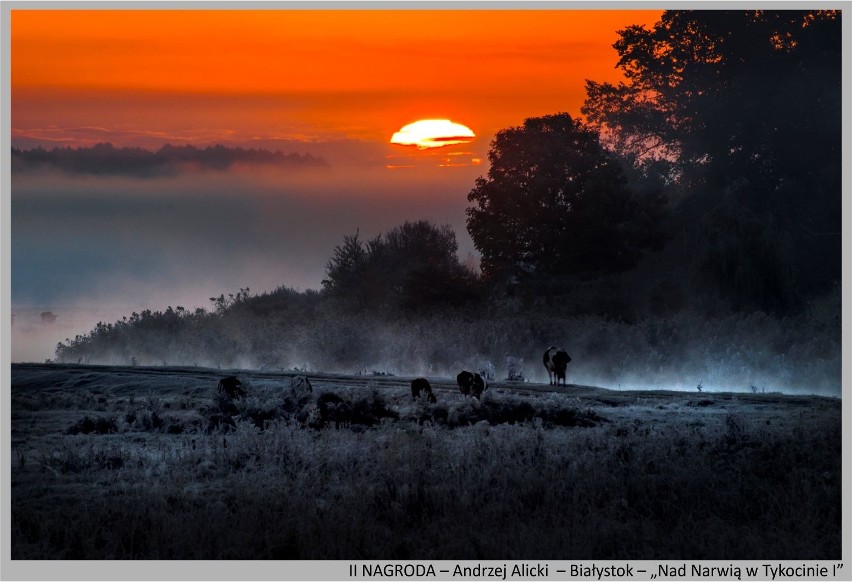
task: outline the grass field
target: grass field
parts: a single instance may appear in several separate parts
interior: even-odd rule
[[[462,397],[452,378],[430,378],[438,403],[412,402],[409,377],[310,375],[314,392],[301,398],[290,390],[291,373],[188,368],[13,364],[12,369],[12,559],[838,559],[841,554],[841,401],[837,398],[759,393],[616,391],[584,386],[560,388],[528,383],[494,383],[479,402]],[[232,403],[216,396],[217,380],[233,372],[247,385],[248,397]]]

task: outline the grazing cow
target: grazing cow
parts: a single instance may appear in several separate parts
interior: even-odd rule
[[[461,393],[465,396],[472,396],[478,399],[480,398],[482,393],[487,389],[487,384],[480,374],[463,371],[457,375],[457,380]]]
[[[566,384],[566,369],[568,364],[571,360],[571,358],[564,349],[554,347],[550,347],[544,354],[543,359],[544,366],[548,369],[550,385],[559,385],[560,378],[564,387]]]
[[[236,399],[244,397],[247,393],[243,385],[239,379],[234,376],[227,376],[220,380],[217,388],[219,393],[231,399]]]
[[[424,378],[415,378],[411,384],[411,391],[413,399],[417,399],[422,395],[426,397],[430,403],[436,403],[436,398],[433,393],[430,383]]]
[[[488,387],[488,385],[479,373],[475,373],[472,381],[471,388],[471,396],[480,399],[481,395]]]
[[[283,397],[283,406],[287,412],[297,412],[303,410],[308,404],[312,402],[312,395],[313,389],[309,379],[305,376],[300,375],[290,378],[289,388],[284,390]]]
[[[465,396],[469,396],[471,392],[471,388],[474,377],[474,374],[468,371],[461,371],[457,376],[457,382],[461,393]]]
[[[312,386],[309,380],[306,376],[293,376],[290,381],[290,390],[291,394],[297,401],[309,396],[312,392]]]
[[[353,412],[351,402],[342,398],[336,394],[329,392],[325,392],[320,395],[317,401],[320,419],[318,426],[320,428],[334,421],[336,429],[342,426],[348,426],[351,424]]]

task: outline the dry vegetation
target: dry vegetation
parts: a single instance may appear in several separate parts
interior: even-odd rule
[[[314,395],[300,403],[290,396],[288,374],[237,372],[250,391],[229,410],[214,395],[220,371],[199,369],[157,369],[43,365],[13,365],[12,557],[18,559],[293,559],[636,558],[721,559],[824,559],[840,557],[840,403],[838,399],[767,394],[620,392],[571,385],[560,394],[535,384],[496,384],[480,402],[463,398],[450,380],[433,379],[438,404],[412,403],[406,379],[384,376],[312,376]],[[337,417],[324,416],[316,403],[320,394],[335,394]]]

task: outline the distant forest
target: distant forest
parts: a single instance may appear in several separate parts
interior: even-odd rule
[[[200,149],[191,145],[180,146],[166,145],[155,151],[134,147],[115,147],[109,143],[102,143],[89,147],[44,149],[40,147],[27,150],[12,148],[12,166],[14,171],[25,171],[47,167],[52,167],[66,172],[99,175],[120,175],[138,177],[157,177],[174,175],[188,169],[201,169],[225,171],[238,164],[275,166],[281,169],[330,169],[328,163],[323,159],[306,154],[274,152],[262,149],[248,149],[218,145]]]
[[[323,338],[305,341],[335,320],[339,330],[405,322],[416,328],[442,321],[451,329],[457,320],[502,328],[502,334],[472,351],[519,350],[517,344],[577,339],[584,324],[622,334],[642,327],[639,361],[648,374],[663,373],[674,354],[686,357],[684,344],[706,356],[706,330],[684,329],[707,321],[724,328],[745,353],[766,341],[765,369],[788,365],[793,353],[830,362],[828,375],[839,374],[841,243],[841,25],[840,11],[707,11],[667,11],[652,29],[634,25],[620,31],[615,47],[625,80],[615,85],[588,80],[582,119],[563,112],[531,119],[497,133],[489,152],[490,169],[468,191],[467,228],[481,257],[479,268],[459,261],[453,229],[423,221],[408,222],[366,241],[357,232],[346,236],[329,259],[321,289],[299,293],[283,288],[257,296],[242,288],[237,294],[212,298],[212,310],[145,312],[58,345],[59,360],[148,358],[233,364],[284,365],[300,356],[320,365],[310,351],[321,347]],[[341,346],[343,359],[354,364],[381,360],[380,353],[354,353],[371,343],[365,340]],[[454,363],[426,338],[422,347],[410,347],[415,361]],[[577,349],[592,359],[597,353],[622,349],[607,342],[605,332]],[[305,348],[289,356],[274,350],[284,339]],[[777,322],[805,326],[796,334],[779,330]],[[722,364],[754,370],[759,364],[727,361]],[[161,337],[182,338],[173,345]]]

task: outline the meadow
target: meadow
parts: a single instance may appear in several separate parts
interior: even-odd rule
[[[527,382],[493,382],[480,401],[461,396],[453,378],[430,377],[438,402],[412,401],[408,377],[379,374],[349,375],[309,374],[314,392],[300,395],[290,389],[294,372],[167,367],[12,364],[12,486],[11,541],[13,559],[834,559],[841,555],[841,403],[840,398],[759,392],[616,390],[574,385],[565,388]],[[226,374],[238,375],[249,395],[232,402],[217,396],[217,381]]]

